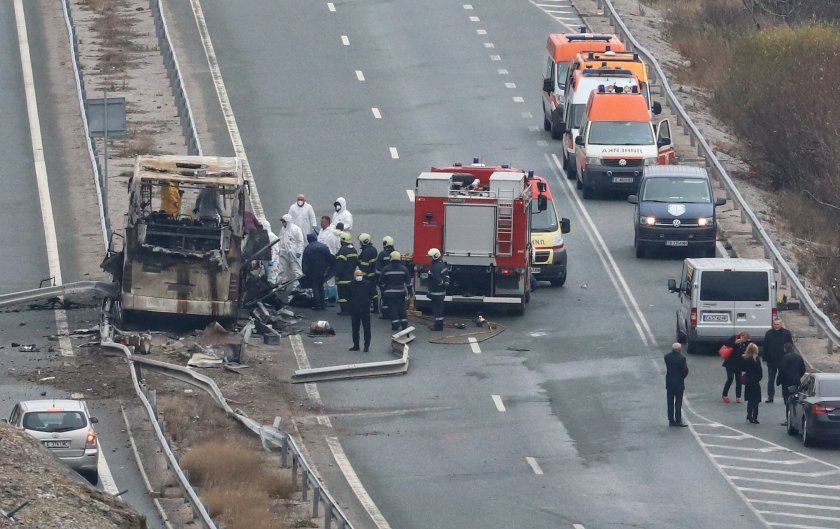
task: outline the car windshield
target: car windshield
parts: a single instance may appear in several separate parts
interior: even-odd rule
[[[704,178],[658,178],[649,178],[644,181],[641,196],[641,201],[666,202],[695,203],[707,204],[711,202],[709,184]]]
[[[700,289],[700,299],[704,301],[767,301],[769,296],[769,290],[768,273],[759,271],[707,271],[702,274]]]
[[[558,227],[558,223],[552,199],[548,201],[547,208],[543,211],[538,211],[538,208],[533,207],[532,211],[531,230],[533,232],[540,232],[540,233],[557,231]]]
[[[646,122],[626,121],[599,121],[597,122],[591,122],[588,139],[588,143],[594,145],[653,145],[654,141],[653,132],[650,123]]]
[[[569,114],[568,119],[569,128],[579,129],[580,127],[581,121],[585,113],[585,104],[572,104],[569,110]]]
[[[48,433],[59,432],[65,432],[83,428],[88,425],[83,413],[76,411],[46,411],[42,412],[31,412],[24,415],[23,422],[24,429]]]
[[[836,398],[840,399],[840,379],[824,379],[819,381],[819,396],[823,398],[827,397],[830,398]]]

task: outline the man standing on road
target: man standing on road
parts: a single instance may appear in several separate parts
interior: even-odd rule
[[[307,235],[308,245],[303,251],[302,260],[302,270],[313,292],[313,310],[317,311],[321,311],[325,310],[325,300],[324,283],[331,272],[334,261],[334,257],[326,245],[317,241],[314,234],[310,233]]]
[[[383,250],[379,252],[375,263],[376,283],[379,290],[380,308],[380,319],[389,319],[390,315],[390,312],[387,306],[387,302],[382,291],[381,282],[381,274],[383,269],[390,262],[390,255],[395,249],[395,240],[390,236],[385,236],[382,242]]]
[[[338,296],[339,310],[338,315],[349,315],[348,305],[349,299],[349,289],[350,285],[353,280],[355,270],[358,264],[358,254],[352,242],[352,235],[347,231],[342,231],[340,237],[341,243],[341,247],[336,255],[335,275],[338,292]]]
[[[340,239],[339,237],[341,229],[331,224],[330,216],[322,216],[320,224],[321,230],[318,235],[318,241],[326,245],[334,256],[337,253],[340,248]]]
[[[772,403],[774,399],[776,378],[777,372],[782,358],[784,354],[784,344],[792,341],[792,336],[789,330],[784,328],[779,318],[774,318],[772,322],[772,328],[766,332],[764,339],[762,356],[767,366],[768,378],[766,403]]]
[[[401,261],[401,256],[399,252],[393,251],[390,256],[390,261],[382,270],[380,277],[380,284],[382,288],[384,300],[388,305],[391,318],[392,330],[397,331],[408,327],[406,300],[411,292],[411,278],[407,268]]]
[[[444,302],[447,289],[449,285],[449,268],[446,262],[443,261],[440,250],[436,248],[431,248],[427,255],[431,258],[432,262],[429,278],[429,296],[435,320],[431,330],[436,331],[444,331]]]
[[[359,269],[363,272],[365,280],[371,284],[372,292],[370,301],[369,312],[376,313],[378,306],[378,297],[376,287],[376,268],[377,252],[371,241],[371,236],[366,233],[361,233],[358,238],[360,243],[359,256]]]
[[[364,331],[364,352],[368,352],[371,340],[370,301],[374,291],[372,283],[365,279],[365,274],[358,268],[354,273],[354,279],[348,290],[349,292],[349,301],[348,303],[351,316],[353,346],[348,350],[353,351],[359,351],[360,333],[360,326]]]
[[[794,349],[792,341],[784,343],[784,354],[778,367],[778,374],[776,380],[776,385],[780,385],[782,389],[782,395],[784,400],[786,411],[786,421],[781,425],[787,425],[787,419],[789,412],[789,398],[791,394],[789,390],[790,386],[798,387],[802,377],[805,373],[806,367],[803,359]]]
[[[674,343],[670,352],[663,357],[666,365],[666,382],[667,406],[669,426],[684,427],[689,425],[682,423],[681,412],[682,401],[685,388],[684,380],[688,375],[689,371],[686,359],[681,353],[682,345],[679,343]]]
[[[304,235],[311,233],[315,233],[317,225],[315,212],[312,206],[306,202],[305,194],[299,194],[295,203],[290,206],[288,213],[292,218],[292,222],[299,227]]]

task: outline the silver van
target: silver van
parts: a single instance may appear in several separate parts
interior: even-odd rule
[[[676,314],[676,332],[678,341],[686,343],[686,352],[695,354],[701,344],[719,345],[742,329],[749,332],[756,343],[762,343],[765,332],[771,328],[771,322],[777,311],[775,277],[771,263],[762,259],[720,258],[685,259],[680,280],[668,279],[668,291],[679,294],[680,306]]]

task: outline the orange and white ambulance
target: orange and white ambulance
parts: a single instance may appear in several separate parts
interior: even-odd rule
[[[623,191],[628,195],[636,192],[645,165],[670,164],[675,160],[669,120],[662,120],[654,129],[649,104],[637,87],[631,87],[630,92],[620,91],[602,85],[591,93],[580,126],[580,134],[575,137],[575,158],[578,188],[582,190],[584,199],[592,198],[599,191]]]
[[[551,131],[553,139],[560,139],[565,129],[565,122],[563,114],[565,100],[564,93],[570,65],[578,53],[590,51],[624,51],[624,46],[616,35],[608,34],[588,33],[584,27],[581,33],[565,33],[549,34],[546,45],[546,55],[543,72],[543,87],[542,102],[544,114],[544,130]]]

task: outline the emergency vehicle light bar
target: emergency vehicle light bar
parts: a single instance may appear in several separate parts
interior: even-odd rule
[[[567,38],[570,42],[581,41],[601,41],[608,42],[612,40],[613,36],[611,35],[594,34],[582,33],[583,34],[572,35],[568,35]]]
[[[606,75],[611,76],[634,76],[633,72],[629,70],[617,68],[613,69],[605,68],[587,68],[582,71],[582,75],[602,76]]]

